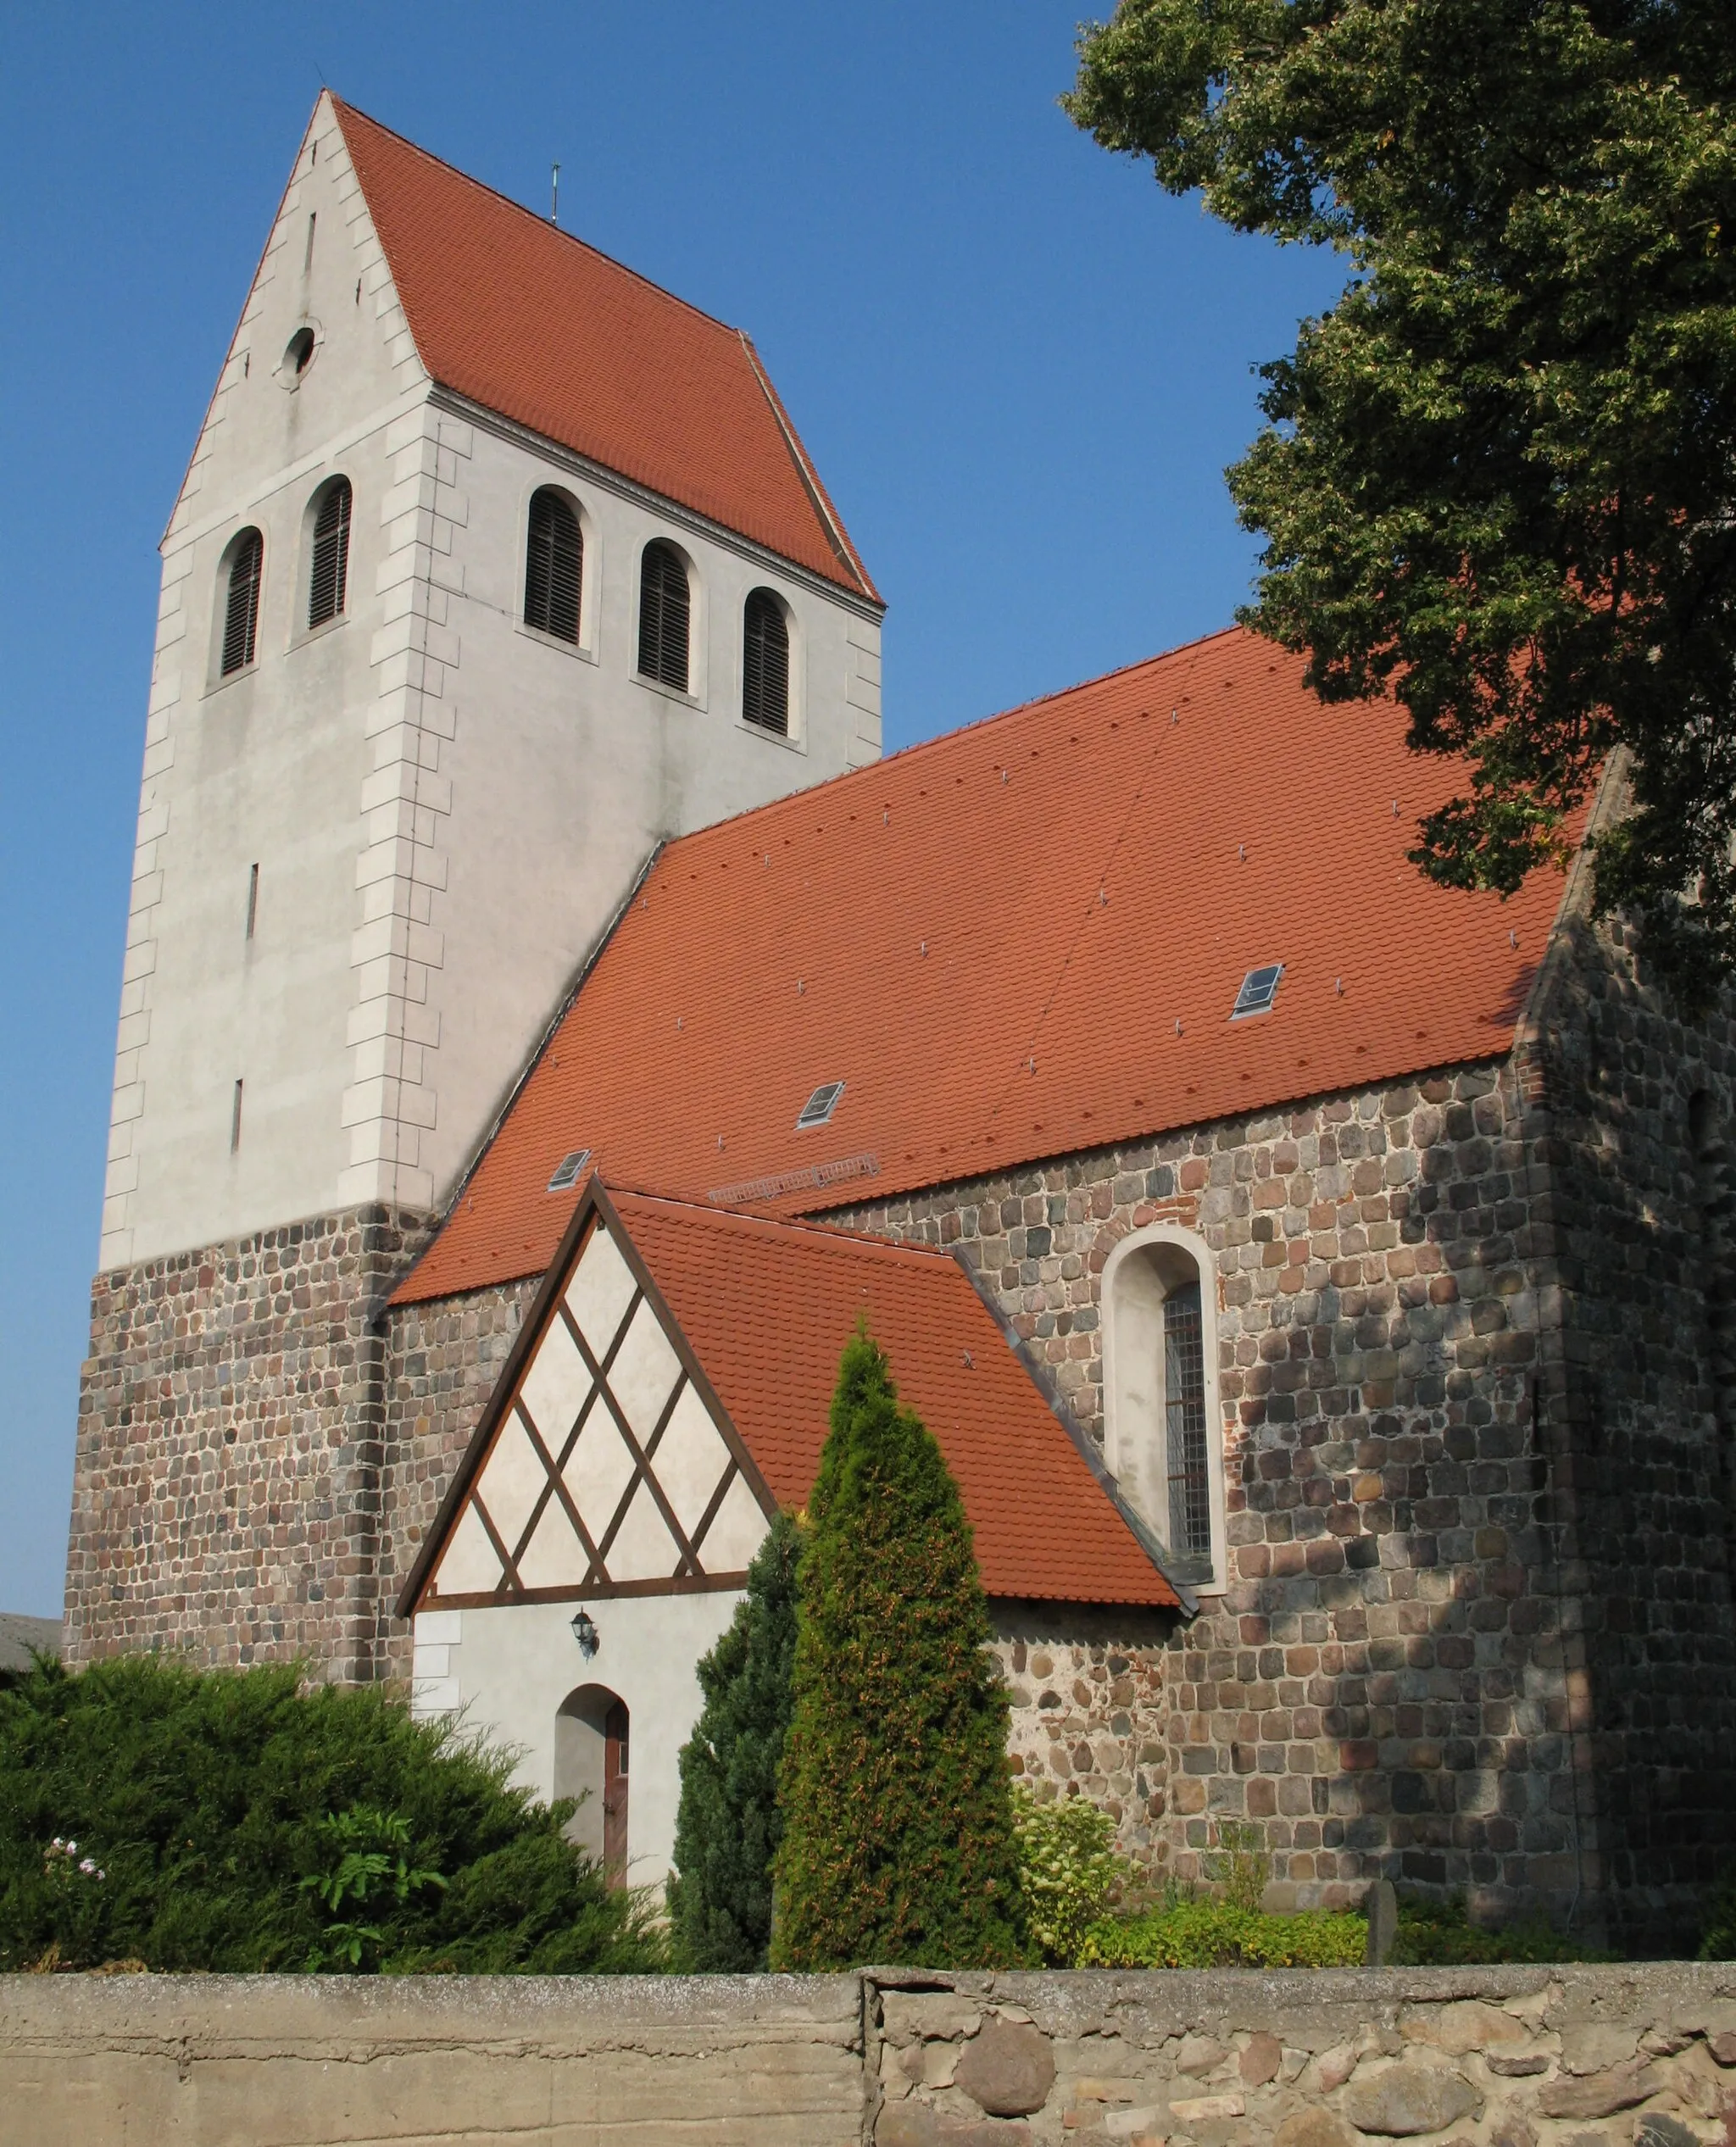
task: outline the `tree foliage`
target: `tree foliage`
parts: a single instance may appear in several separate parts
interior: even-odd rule
[[[794,1520],[780,1514],[749,1568],[746,1593],[729,1628],[697,1667],[704,1702],[693,1736],[680,1753],[681,1789],[669,1901],[675,1948],[682,1968],[693,1972],[753,1972],[766,1967],[771,1927],[771,1865],[783,1831],[776,1783],[790,1716],[800,1537]]]
[[[1251,624],[1310,657],[1310,680],[1328,700],[1394,693],[1408,712],[1413,747],[1469,757],[1466,791],[1425,820],[1415,860],[1441,882],[1509,891],[1551,855],[1613,746],[1630,748],[1633,811],[1596,845],[1597,901],[1639,915],[1657,968],[1696,1000],[1736,965],[1736,45],[1728,0],[1124,0],[1111,21],[1083,32],[1071,115],[1109,148],[1149,157],[1166,190],[1194,191],[1232,228],[1342,248],[1353,273],[1338,303],[1303,325],[1294,353],[1264,369],[1266,426],[1229,479],[1244,524],[1267,539]]]
[[[571,1803],[544,1807],[508,1783],[509,1759],[463,1741],[446,1725],[420,1724],[378,1690],[301,1690],[293,1666],[203,1673],[149,1655],[100,1662],[75,1678],[44,1662],[0,1688],[0,1970],[43,1963],[75,1968],[130,1959],[161,1970],[632,1971],[660,1966],[663,1950],[640,1900],[605,1885],[600,1870],[563,1837]]]
[[[844,1349],[801,1564],[793,1714],[780,1781],[786,1827],[776,1860],[778,1911],[771,1950],[775,1967],[818,1970],[872,1962],[971,1966],[1016,1963],[1025,1954],[1007,1754],[1008,1700],[990,1654],[987,1607],[961,1499],[936,1441],[914,1413],[899,1405],[885,1355],[860,1331]]]

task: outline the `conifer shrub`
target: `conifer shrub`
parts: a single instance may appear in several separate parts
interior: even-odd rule
[[[156,1970],[604,1972],[659,1967],[663,1945],[643,1899],[606,1887],[600,1869],[564,1838],[571,1803],[542,1806],[507,1781],[511,1761],[439,1724],[414,1723],[403,1706],[377,1690],[303,1689],[294,1666],[202,1672],[158,1656],[130,1656],[96,1664],[75,1678],[47,1661],[5,1680],[0,1693],[0,1969],[93,1966],[127,1960]]]
[[[704,1704],[692,1738],[680,1753],[681,1793],[668,1899],[674,1952],[678,1966],[688,1972],[753,1972],[766,1967],[772,1917],[772,1862],[783,1831],[776,1786],[791,1710],[800,1533],[794,1519],[780,1513],[748,1570],[746,1594],[727,1630],[697,1667]]]
[[[960,1967],[1015,1964],[1027,1957],[1007,1756],[1008,1701],[990,1654],[987,1606],[961,1499],[935,1440],[914,1412],[899,1405],[885,1354],[862,1329],[844,1349],[801,1561],[793,1710],[780,1779],[785,1829],[776,1857],[777,1915],[771,1955],[776,1967],[818,1971],[876,1962]]]

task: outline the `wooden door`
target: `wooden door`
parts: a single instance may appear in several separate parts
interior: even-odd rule
[[[629,1712],[624,1703],[617,1699],[609,1707],[604,1721],[604,1863],[610,1884],[625,1884],[628,1858]]]

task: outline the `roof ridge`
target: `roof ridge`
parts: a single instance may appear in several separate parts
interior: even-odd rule
[[[829,1241],[833,1246],[907,1256],[923,1263],[938,1261],[953,1269],[958,1263],[941,1248],[913,1244],[871,1232],[850,1230],[808,1215],[780,1215],[736,1206],[697,1202],[679,1196],[613,1182],[598,1172],[595,1178],[612,1200],[622,1197],[681,1210],[700,1224],[729,1221],[763,1226],[776,1232],[798,1232]]]
[[[926,739],[919,740],[858,768],[848,769],[821,781],[725,816],[671,839],[665,847],[665,857],[700,839],[765,815],[798,807],[850,784],[863,782],[916,756],[937,751],[959,739],[986,730],[990,726],[1129,674],[1202,648],[1217,639],[1252,632],[1234,621],[1227,626],[1104,672],[1093,677],[966,721]]]
[[[724,334],[733,337],[744,332],[581,237],[540,216],[533,209],[442,158],[328,90],[335,111],[355,118],[470,186],[488,195],[536,225],[574,245]]]

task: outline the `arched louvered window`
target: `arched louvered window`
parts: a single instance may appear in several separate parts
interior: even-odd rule
[[[542,488],[534,494],[530,503],[524,616],[526,625],[576,644],[579,642],[583,556],[582,534],[577,515],[567,500],[554,489]]]
[[[639,630],[638,669],[641,675],[682,692],[689,691],[690,593],[686,566],[673,548],[661,540],[653,540],[643,553]]]
[[[352,489],[348,481],[341,477],[332,482],[320,498],[314,527],[308,621],[310,630],[341,615],[346,610],[348,551],[352,507]]]
[[[220,675],[226,677],[249,666],[255,659],[259,596],[263,562],[263,538],[256,528],[244,531],[232,548],[229,566]]]
[[[749,592],[744,609],[743,715],[745,720],[782,736],[787,736],[789,725],[789,632],[782,606],[771,592],[762,588]]]

